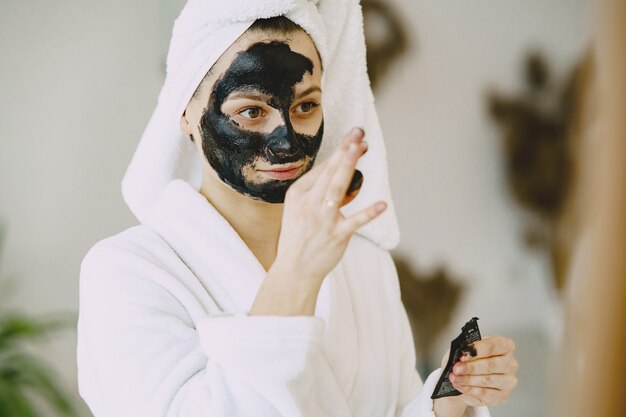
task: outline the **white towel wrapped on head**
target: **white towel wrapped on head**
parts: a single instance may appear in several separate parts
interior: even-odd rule
[[[189,0],[175,23],[167,61],[167,74],[157,105],[122,181],[122,190],[125,201],[141,223],[163,190],[171,180],[179,178],[186,180],[197,190],[201,184],[202,172],[201,157],[193,143],[180,131],[180,118],[194,92],[207,72],[229,46],[237,40],[257,19],[283,15],[302,27],[311,37],[317,48],[323,62],[322,89],[322,100],[324,115],[324,133],[316,164],[326,159],[338,146],[344,135],[353,127],[363,127],[369,148],[356,167],[363,173],[364,181],[358,197],[340,210],[345,215],[350,215],[380,200],[386,201],[389,207],[379,217],[362,227],[358,233],[387,249],[395,248],[399,239],[398,225],[389,186],[385,146],[367,73],[362,11],[357,0]]]

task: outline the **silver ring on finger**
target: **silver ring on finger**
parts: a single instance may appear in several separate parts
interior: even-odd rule
[[[332,208],[336,206],[337,206],[338,203],[335,201],[330,199],[326,199],[324,203],[324,206],[328,208]]]

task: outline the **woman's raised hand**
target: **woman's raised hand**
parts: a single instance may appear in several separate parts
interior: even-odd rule
[[[358,212],[346,217],[339,211],[340,207],[353,199],[358,190],[346,197],[346,193],[355,172],[357,161],[367,151],[367,144],[363,141],[364,133],[361,129],[354,128],[344,138],[340,146],[330,158],[316,166],[292,184],[286,194],[276,258],[258,294],[250,314],[313,315],[317,294],[326,275],[337,265],[344,253],[351,236],[362,226],[374,219],[386,209],[387,205],[384,201],[380,201]],[[277,306],[276,301],[283,304]]]
[[[295,275],[294,279],[312,280],[321,282],[340,260],[353,233],[384,211],[386,203],[381,201],[348,217],[342,215],[338,209],[350,199],[346,195],[358,161],[368,147],[363,140],[364,134],[361,129],[354,128],[343,140],[340,146],[330,158],[307,173],[295,182],[288,190],[286,195],[276,261],[280,266],[288,269]]]

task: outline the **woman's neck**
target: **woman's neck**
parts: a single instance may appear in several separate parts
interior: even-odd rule
[[[251,198],[236,191],[223,182],[212,173],[205,172],[200,192],[220,213],[230,224],[239,235],[267,272],[275,259],[283,212],[283,204],[273,204]]]

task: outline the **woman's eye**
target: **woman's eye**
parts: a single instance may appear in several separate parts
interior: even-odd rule
[[[297,106],[296,110],[300,113],[307,113],[311,112],[314,108],[318,106],[318,103],[314,102],[304,102]]]
[[[261,108],[257,107],[253,107],[242,110],[239,114],[249,119],[255,119],[261,116],[262,112]]]

